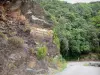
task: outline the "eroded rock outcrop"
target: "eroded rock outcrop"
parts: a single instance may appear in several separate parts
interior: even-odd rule
[[[52,24],[48,23],[46,20],[44,11],[35,1],[29,0],[31,1],[17,0],[0,0],[0,62],[0,75],[34,75],[40,73],[40,74],[49,72],[48,71],[48,69],[51,64],[47,61],[48,59],[46,58],[51,58],[55,57],[58,53],[56,45],[53,42],[53,37]],[[46,46],[48,50],[46,56],[47,57],[41,60],[38,60],[37,53],[37,47],[44,46],[44,45]]]

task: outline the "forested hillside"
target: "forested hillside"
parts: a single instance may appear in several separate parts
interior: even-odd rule
[[[100,29],[99,31],[100,27],[100,2],[83,3],[81,3],[71,4],[63,1],[55,0],[38,0],[43,8],[44,8],[46,13],[46,17],[50,20],[52,20],[54,24],[54,30],[55,34],[54,39],[56,44],[59,46],[60,50],[61,53],[63,57],[68,59],[71,58],[76,58],[76,57],[78,58],[83,55],[87,55],[91,53],[98,55],[96,57],[94,56],[98,60],[100,57]],[[60,41],[60,46],[59,43],[59,39]]]

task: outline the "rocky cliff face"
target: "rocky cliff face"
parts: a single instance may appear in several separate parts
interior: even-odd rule
[[[54,65],[56,68],[56,65],[52,63],[52,65],[48,60],[51,58],[55,57],[58,53],[56,45],[53,42],[53,37],[52,24],[48,23],[46,20],[44,11],[40,6],[39,4],[34,1],[30,0],[31,1],[25,0],[0,0],[0,75],[32,75],[48,73],[50,67],[50,66]],[[40,47],[45,46],[47,50],[46,55],[42,60],[38,59],[38,48],[42,48]]]

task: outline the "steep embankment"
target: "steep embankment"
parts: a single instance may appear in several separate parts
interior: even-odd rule
[[[23,1],[19,0],[0,0],[0,75],[35,75],[40,73],[41,74],[48,73],[50,67],[51,68],[58,68],[56,67],[58,66],[51,62],[50,64],[50,62],[54,56],[55,57],[59,53],[56,46],[53,42],[53,37],[52,24],[51,24],[46,21],[45,14],[43,10],[36,2],[32,1],[31,0],[26,2],[22,0]]]

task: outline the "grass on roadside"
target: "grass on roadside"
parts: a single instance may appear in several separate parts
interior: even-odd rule
[[[58,65],[58,72],[64,70],[66,68],[67,64],[67,62],[61,57],[63,56],[58,56],[54,58],[53,62],[56,63],[57,67]]]

